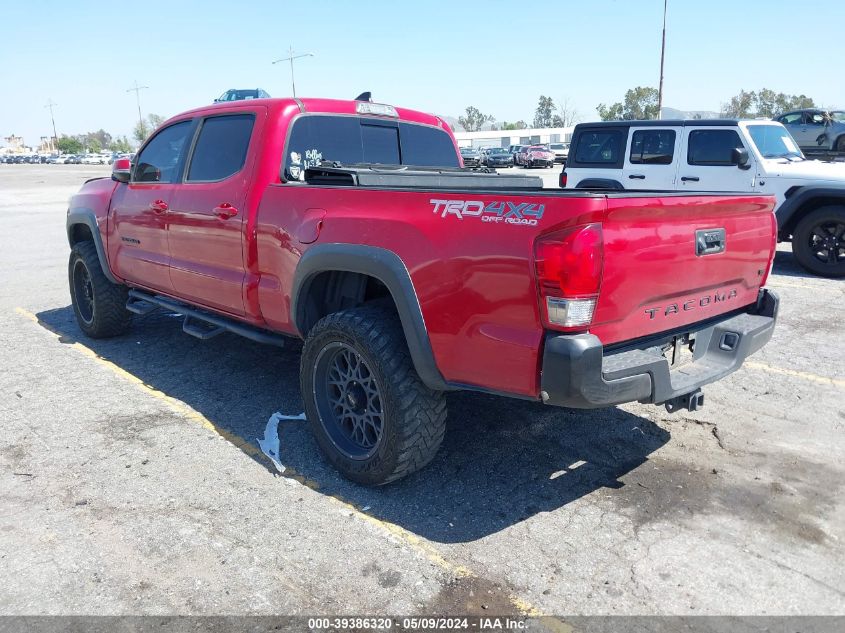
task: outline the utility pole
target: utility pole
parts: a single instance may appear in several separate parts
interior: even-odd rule
[[[291,45],[288,52],[289,56],[284,58],[278,59],[272,62],[272,64],[276,64],[285,61],[290,61],[291,76],[292,90],[293,97],[296,97],[294,74],[294,60],[305,57],[314,57],[313,53],[305,53],[297,54],[296,55]]]
[[[661,53],[659,85],[658,104],[658,111],[657,118],[662,119],[663,90],[664,68],[665,49],[666,37],[666,22],[667,6],[668,0],[664,0],[663,24]]]
[[[140,104],[140,91],[144,89],[148,89],[148,86],[139,86],[136,79],[132,88],[126,90],[126,92],[135,92],[137,104],[139,120],[139,125],[142,130],[144,129],[143,117],[142,116]]]
[[[51,117],[51,121],[53,130],[53,140],[51,143],[51,151],[57,148],[57,135],[55,123],[54,118],[53,109],[57,104],[52,101],[52,99],[48,99],[48,103],[43,107],[49,108]]]

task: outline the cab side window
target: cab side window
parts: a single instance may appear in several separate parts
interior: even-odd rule
[[[239,172],[245,163],[255,118],[253,114],[238,114],[213,117],[204,120],[192,154],[187,178],[187,182],[210,182],[223,180]]]
[[[744,147],[736,130],[718,129],[702,129],[691,131],[689,135],[687,164],[691,165],[712,166],[730,166],[734,164],[732,160],[732,149]]]
[[[150,182],[169,183],[176,182],[181,175],[177,173],[180,161],[187,146],[192,125],[192,121],[183,121],[167,127],[157,133],[138,155],[132,179],[133,182]]]
[[[667,165],[672,164],[676,135],[674,130],[640,130],[633,132],[629,160],[631,164],[652,164]]]

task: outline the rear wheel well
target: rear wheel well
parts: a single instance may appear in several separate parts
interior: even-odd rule
[[[296,319],[298,328],[303,337],[325,316],[343,310],[377,302],[396,310],[395,303],[386,285],[375,277],[360,273],[337,270],[320,272],[307,282],[299,298]]]
[[[71,246],[84,241],[93,241],[93,236],[90,227],[87,225],[82,223],[78,223],[71,226],[69,232],[69,239]]]
[[[791,238],[799,222],[810,213],[824,206],[838,206],[845,207],[845,195],[840,197],[828,196],[822,196],[810,199],[795,211],[783,227],[779,230],[781,240]]]

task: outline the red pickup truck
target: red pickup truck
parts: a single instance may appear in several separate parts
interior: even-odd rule
[[[472,389],[579,409],[636,401],[692,409],[703,405],[700,387],[733,371],[771,338],[778,305],[776,294],[764,289],[775,249],[774,199],[767,196],[542,189],[540,178],[465,169],[449,126],[437,116],[370,102],[315,99],[261,99],[209,106],[180,114],[163,124],[139,150],[133,163],[117,159],[111,178],[92,179],[71,199],[67,217],[70,291],[79,327],[90,337],[115,336],[127,330],[132,316],[163,307],[184,314],[183,330],[204,340],[227,331],[279,346],[289,337],[302,337],[301,391],[308,420],[326,457],[348,478],[366,484],[383,484],[419,469],[433,458],[445,433],[447,390]]]

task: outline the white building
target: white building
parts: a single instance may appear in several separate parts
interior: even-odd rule
[[[472,147],[476,148],[493,147],[502,147],[507,148],[511,145],[520,145],[554,143],[571,141],[573,127],[565,127],[561,128],[532,128],[517,130],[485,130],[473,132],[455,132],[455,136],[460,147]]]

